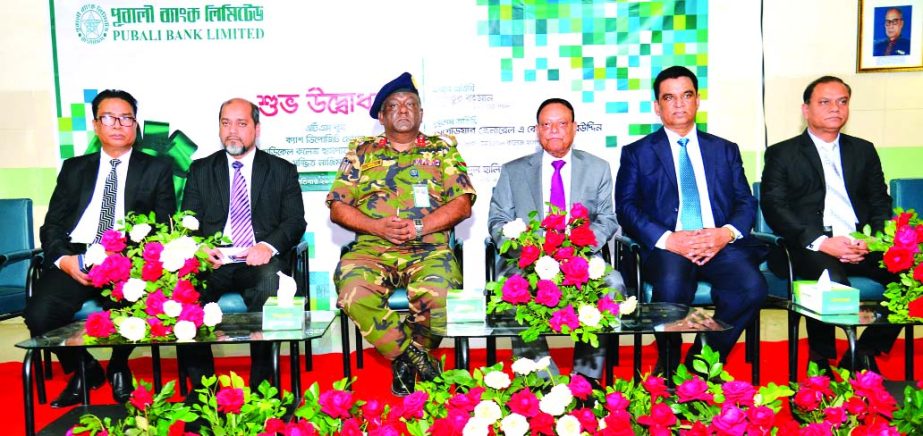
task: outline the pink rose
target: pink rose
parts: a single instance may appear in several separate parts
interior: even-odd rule
[[[896,245],[889,248],[885,253],[883,257],[883,262],[887,268],[888,271],[892,273],[898,273],[907,270],[913,266],[913,253],[906,247],[896,246]]]
[[[796,392],[794,399],[794,403],[799,409],[810,412],[816,410],[821,403],[822,395],[819,391],[812,389],[805,389],[803,388]]]
[[[847,417],[846,413],[843,407],[833,407],[829,406],[824,409],[825,422],[829,423],[833,427],[840,427],[845,421]]]
[[[572,259],[575,255],[575,251],[573,247],[560,247],[554,254],[553,258],[561,262]]]
[[[916,232],[912,226],[904,225],[899,227],[895,230],[895,234],[893,240],[895,246],[900,246],[908,249],[911,253],[916,254],[919,250]]]
[[[186,280],[178,280],[172,295],[172,299],[178,302],[192,304],[198,302],[200,295],[195,289],[190,281]]]
[[[658,398],[669,398],[670,396],[668,389],[665,382],[665,379],[661,377],[650,375],[642,381],[642,385],[651,395],[651,401],[656,402]]]
[[[502,300],[514,304],[521,304],[528,303],[531,299],[531,294],[529,290],[529,283],[523,277],[518,274],[514,274],[505,281],[502,290]]]
[[[528,418],[534,417],[536,415],[540,412],[539,405],[539,401],[529,388],[528,388],[515,392],[510,398],[507,404],[511,412],[519,414]]]
[[[149,282],[153,282],[159,280],[163,273],[163,264],[158,261],[147,261],[142,268],[142,279]]]
[[[587,260],[581,257],[575,257],[570,260],[561,264],[561,269],[564,274],[563,285],[574,285],[579,289],[589,280],[588,271],[588,264]]]
[[[364,434],[361,429],[358,420],[355,418],[351,418],[344,421],[340,434],[340,436],[363,436]]]
[[[680,429],[680,436],[711,436],[715,433],[711,428],[707,426],[700,421],[695,421],[692,425],[689,430],[684,431]]]
[[[725,405],[719,415],[714,417],[712,422],[712,426],[719,430],[719,434],[738,435],[743,435],[747,428],[747,416],[745,412],[736,406],[730,405]]]
[[[876,373],[869,371],[854,374],[853,379],[849,380],[849,382],[855,390],[855,394],[861,397],[871,397],[875,392],[885,390],[882,376]]]
[[[542,248],[545,253],[552,253],[565,241],[566,235],[560,232],[552,231],[545,231],[545,241]]]
[[[547,231],[554,230],[560,232],[565,232],[566,226],[565,215],[555,214],[551,214],[549,213],[541,222],[540,226]]]
[[[923,297],[919,297],[912,301],[908,305],[908,316],[913,317],[919,318],[923,318]],[[923,276],[923,263],[919,264],[914,272],[914,277],[916,280],[923,281],[923,279],[917,279],[917,272],[919,271],[921,276]]]
[[[145,309],[145,313],[151,316],[155,316],[159,315],[163,313],[163,305],[167,300],[160,288],[149,294],[146,299]]]
[[[553,416],[543,412],[540,412],[529,420],[530,427],[533,435],[541,434],[548,435],[555,435],[555,420]]]
[[[126,248],[126,241],[121,232],[113,230],[108,230],[103,233],[100,243],[106,251],[111,253],[120,252]]]
[[[92,337],[101,338],[108,337],[116,332],[116,329],[110,318],[110,314],[109,311],[91,313],[88,317],[85,324],[86,334]]]
[[[163,324],[163,323],[159,318],[151,317],[146,320],[150,326],[151,336],[155,338],[160,338],[169,336],[172,331],[172,327]]]
[[[368,420],[373,417],[380,417],[384,410],[384,403],[376,399],[371,399],[365,404],[361,408],[363,416]]]
[[[417,419],[423,418],[423,407],[426,403],[429,397],[428,393],[423,391],[416,391],[411,394],[403,398],[403,410],[402,417],[406,419],[418,418]]]
[[[833,433],[830,424],[823,422],[825,423],[811,423],[801,429],[800,436],[827,436]]]
[[[572,394],[576,397],[582,400],[586,399],[593,392],[591,384],[582,376],[578,374],[572,375],[572,377],[568,386]]]
[[[539,258],[541,254],[541,250],[537,246],[533,245],[524,245],[521,250],[520,258],[518,262],[518,266],[520,269],[524,269],[535,262]]]
[[[561,295],[560,289],[558,287],[553,281],[547,280],[539,280],[537,283],[537,292],[535,300],[538,303],[548,307],[556,307],[560,301]]]
[[[676,389],[676,393],[678,402],[682,403],[700,400],[711,403],[713,399],[713,395],[708,392],[708,386],[706,382],[696,375],[680,384]]]
[[[749,423],[748,433],[757,435],[758,434],[767,434],[772,429],[775,416],[773,410],[765,406],[759,406],[748,409],[747,413],[750,424]]]
[[[622,410],[626,410],[630,403],[626,397],[622,393],[617,391],[606,395],[605,401],[606,399],[605,407],[607,411],[612,412]]]
[[[110,283],[116,283],[122,281],[126,281],[130,278],[131,262],[128,258],[120,254],[111,254],[104,259],[102,263],[93,267],[88,274],[93,286],[98,288]]]
[[[223,387],[218,392],[216,397],[218,412],[239,414],[244,402],[243,390],[239,388]]]
[[[583,430],[591,434],[595,434],[598,427],[598,421],[591,408],[581,408],[572,411],[571,415],[578,419]]]
[[[586,223],[571,230],[570,239],[573,244],[579,247],[583,247],[594,246],[597,242],[595,235],[588,223]]]
[[[741,381],[735,380],[727,382],[722,385],[722,390],[725,397],[725,402],[739,406],[754,406],[753,398],[756,392],[752,384]]]
[[[142,255],[145,261],[150,262],[154,261],[159,262],[161,253],[163,250],[163,245],[159,242],[150,242],[144,245],[144,249]]]
[[[115,284],[111,293],[111,299],[116,302],[120,302],[124,298],[123,289],[126,282],[122,281],[124,282],[119,282]]]
[[[589,212],[587,208],[578,202],[573,204],[570,213],[572,220],[577,219],[589,220]]]
[[[902,213],[894,217],[893,220],[896,224],[896,227],[900,227],[909,224],[910,219],[911,219],[913,214],[906,212],[902,212]]]
[[[919,282],[923,282],[923,262],[922,262],[918,264],[917,264],[915,268],[913,269],[913,273],[912,275],[914,280],[916,280]]]
[[[201,307],[196,304],[182,304],[182,310],[177,320],[184,321],[189,321],[193,323],[197,328],[201,326],[203,322],[204,315],[204,311]]]
[[[632,427],[631,415],[625,410],[616,410],[607,415],[604,419],[606,426],[602,434],[609,436],[635,436],[635,433]]]
[[[335,390],[331,390],[320,393],[319,402],[322,412],[334,418],[341,418],[346,419],[352,416],[350,410],[354,404],[353,393],[348,391]]]
[[[285,422],[278,418],[270,418],[265,421],[264,427],[264,433],[267,433],[271,435],[274,435],[278,433],[283,433],[287,427]]]
[[[654,403],[651,408],[650,414],[638,417],[637,423],[651,428],[649,430],[652,434],[656,429],[660,432],[673,426],[678,421],[670,406],[664,403]]]
[[[853,396],[843,404],[845,408],[849,414],[859,416],[864,415],[867,411],[867,405],[861,398]]]
[[[199,270],[200,266],[199,260],[195,257],[191,257],[185,261],[184,265],[180,268],[177,274],[178,277],[183,277],[189,274],[195,273]]]
[[[553,313],[549,323],[552,329],[557,332],[561,332],[563,326],[566,326],[573,330],[579,327],[579,321],[576,312],[571,304],[566,307],[558,310]]]
[[[153,404],[153,395],[151,391],[150,391],[142,385],[139,384],[134,390],[131,394],[129,400],[130,404],[136,408],[137,410],[142,411],[149,405]]]
[[[597,309],[601,312],[608,312],[612,314],[619,314],[619,304],[612,299],[609,295],[604,295],[598,300],[597,305]]]

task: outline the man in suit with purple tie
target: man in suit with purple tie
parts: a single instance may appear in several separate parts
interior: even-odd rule
[[[654,81],[655,111],[662,120],[663,128],[624,148],[616,181],[615,200],[617,217],[625,232],[642,246],[643,278],[653,286],[652,301],[691,304],[699,280],[707,281],[712,285],[711,295],[716,309],[714,318],[733,326],[729,331],[705,334],[704,341],[725,360],[746,325],[752,322],[767,294],[767,285],[757,266],[763,257],[764,249],[749,235],[757,212],[757,203],[750,191],[744,172],[739,149],[736,144],[696,129],[695,119],[699,101],[697,78],[689,69],[674,65],[662,71]],[[670,338],[658,336],[658,348],[661,355],[679,356],[681,341],[678,334]],[[699,334],[686,359],[687,364],[699,351],[704,338]],[[664,370],[664,361],[658,361],[658,370]],[[671,358],[671,366],[678,366],[678,359]]]

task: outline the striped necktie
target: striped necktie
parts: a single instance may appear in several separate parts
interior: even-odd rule
[[[234,169],[234,173],[231,197],[231,204],[229,217],[231,224],[231,238],[234,246],[241,247],[248,247],[255,244],[255,239],[251,221],[251,208],[247,189],[247,185],[241,171],[243,163],[236,161],[231,164]]]
[[[689,141],[689,138],[681,138],[677,141],[680,146],[679,153],[679,168],[680,190],[682,205],[680,213],[680,218],[683,230],[695,230],[703,228],[700,201],[697,185],[693,168],[686,146]]]
[[[114,228],[115,211],[117,199],[118,178],[117,167],[121,162],[118,158],[110,160],[111,169],[105,181],[104,185],[101,208],[96,237],[94,239],[94,243],[101,241],[104,232]]]

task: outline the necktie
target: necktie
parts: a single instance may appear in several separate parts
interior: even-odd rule
[[[121,162],[118,158],[110,160],[111,169],[105,181],[104,186],[101,209],[97,232],[94,243],[100,241],[104,232],[113,228],[114,224],[116,203],[116,198],[118,183],[117,167]]]
[[[236,161],[231,164],[234,169],[234,173],[231,196],[231,204],[229,217],[231,224],[231,238],[234,246],[243,247],[248,247],[255,244],[255,240],[251,220],[251,210],[247,185],[241,171],[243,163]]]
[[[839,146],[835,144],[831,147],[820,147],[826,187],[824,218],[824,224],[832,227],[833,235],[837,236],[851,233],[856,230],[856,217],[851,204],[839,163]]]
[[[677,141],[680,146],[679,155],[679,165],[680,191],[682,203],[682,207],[680,213],[680,218],[683,230],[696,230],[702,228],[702,222],[700,200],[695,176],[692,165],[686,146],[689,140],[688,138],[682,138]]]
[[[566,206],[562,175],[561,174],[561,168],[567,163],[563,160],[556,160],[552,162],[554,170],[551,180],[551,186],[550,201],[551,205],[558,207],[562,211],[566,210],[565,206]]]
[[[890,56],[894,48],[896,42],[896,38],[895,40],[890,40],[888,44],[884,53],[884,56]]]

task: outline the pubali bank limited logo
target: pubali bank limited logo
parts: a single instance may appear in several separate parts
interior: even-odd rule
[[[75,25],[77,34],[81,41],[90,44],[96,44],[104,40],[109,28],[108,20],[105,11],[99,6],[95,4],[86,4],[80,8],[76,14]]]

